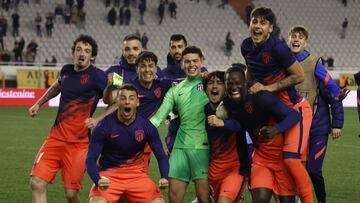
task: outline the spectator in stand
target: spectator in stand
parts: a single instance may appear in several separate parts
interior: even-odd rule
[[[231,32],[228,32],[226,36],[225,43],[225,49],[224,53],[226,57],[227,56],[229,58],[230,58],[232,50],[232,49],[235,44],[231,37]]]
[[[83,9],[84,5],[84,0],[77,0],[77,5],[78,13]]]
[[[1,50],[4,50],[4,40],[3,42],[4,32],[3,27],[0,26],[0,38]]]
[[[37,53],[38,45],[34,39],[33,39],[27,46],[26,48],[28,52],[29,50],[32,57],[32,62],[35,62],[35,57],[36,59]]]
[[[2,14],[1,13],[0,22],[0,27],[2,28],[3,32],[3,36],[6,36],[7,34],[7,27],[8,25],[6,17]]]
[[[36,26],[36,33],[38,37],[42,37],[42,27],[41,29],[42,18],[39,12],[37,12],[36,14],[35,21],[34,19]]]
[[[218,5],[218,9],[219,8],[225,9],[225,5],[229,4],[228,3],[228,0],[221,0],[221,4]]]
[[[55,22],[58,15],[59,16],[62,18],[64,13],[63,8],[59,3],[55,8],[54,12],[55,18]]]
[[[251,16],[250,18],[251,14],[251,13],[254,7],[253,6],[250,2],[245,8],[246,16],[246,23],[249,28],[250,25]]]
[[[163,0],[160,0],[160,3],[158,7],[158,14],[160,18],[159,22],[159,26],[162,22],[164,17],[165,8],[165,4]]]
[[[10,5],[10,0],[2,0],[2,8],[7,12],[8,12]]]
[[[52,30],[54,25],[53,22],[53,17],[51,13],[50,12],[46,18],[45,26],[46,30],[47,37],[52,37]]]
[[[177,10],[177,4],[173,1],[175,0],[172,0],[169,5],[169,10],[171,18],[172,18],[176,19],[176,15],[177,13],[176,8]]]
[[[146,0],[141,0],[139,6],[138,6],[140,17],[139,25],[140,23],[140,25],[144,25],[145,24],[144,19],[144,14],[146,10]]]
[[[55,56],[53,54],[51,61],[51,62],[55,67],[57,63],[57,60]]]
[[[22,62],[22,51],[20,49],[20,42],[17,40],[15,40],[14,45],[13,54],[14,52],[14,57],[16,62]]]
[[[349,19],[345,18],[342,24],[342,30],[340,38],[343,39],[345,39],[346,35],[346,30],[348,26],[348,20]]]
[[[108,23],[112,26],[114,26],[116,23],[116,15],[117,17],[116,11],[114,7],[112,7],[109,11],[107,17]]]
[[[12,21],[13,33],[13,37],[15,37],[19,36],[20,19],[20,17],[17,12],[18,11],[14,11],[14,12],[11,17],[12,17]]]
[[[64,14],[65,24],[70,24],[71,14],[71,7],[67,5],[65,7]]]
[[[74,4],[74,0],[65,0],[66,5],[69,5],[67,6],[72,7]]]
[[[129,6],[128,5],[125,9],[124,13],[125,25],[128,25],[126,26],[130,25],[131,17],[131,11]]]
[[[147,49],[147,44],[149,40],[149,39],[146,34],[146,33],[145,31],[141,38],[142,45],[144,49]]]

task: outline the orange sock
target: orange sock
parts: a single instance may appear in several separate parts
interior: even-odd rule
[[[299,159],[288,158],[284,159],[285,166],[286,164],[288,170],[292,176],[295,182],[298,194],[299,194],[302,203],[314,203],[313,199],[312,188],[308,173],[307,172],[305,168],[300,159]]]

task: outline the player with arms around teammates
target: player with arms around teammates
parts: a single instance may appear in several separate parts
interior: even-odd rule
[[[248,90],[251,95],[263,90],[267,90],[275,94],[289,106],[297,111],[301,114],[301,121],[285,132],[285,142],[283,152],[284,162],[293,178],[296,184],[297,190],[301,199],[305,203],[312,203],[313,199],[311,183],[306,170],[301,160],[306,160],[306,156],[308,148],[310,126],[311,128],[312,114],[309,102],[300,95],[295,89],[295,85],[304,81],[304,72],[300,64],[295,58],[286,44],[275,36],[271,34],[276,23],[276,16],[270,8],[258,7],[252,11],[250,25],[250,37],[246,39],[242,42],[241,49],[242,54],[245,59],[248,69],[246,73],[248,81],[256,82]]]
[[[55,122],[51,129],[47,138],[40,149],[37,155],[32,169],[30,182],[32,193],[32,198],[34,203],[43,203],[47,202],[47,186],[52,183],[55,178],[57,172],[61,170],[64,183],[65,196],[68,202],[75,203],[80,202],[78,191],[82,188],[81,181],[85,171],[85,160],[88,149],[88,143],[89,131],[85,124],[85,120],[90,117],[93,113],[106,85],[106,78],[105,73],[90,63],[94,61],[97,54],[98,48],[96,41],[90,36],[86,35],[80,35],[73,43],[72,50],[73,60],[74,64],[68,64],[62,67],[59,78],[47,91],[29,110],[29,114],[33,117],[37,115],[41,105],[53,98],[61,92],[60,102]]]
[[[187,186],[191,180],[194,182],[198,201],[206,203],[210,201],[208,178],[209,146],[205,126],[205,120],[204,107],[208,102],[208,98],[203,90],[201,71],[203,64],[204,57],[201,50],[194,46],[187,46],[182,54],[182,66],[186,72],[187,78],[177,85],[171,88],[166,94],[162,104],[157,112],[150,120],[157,128],[165,119],[172,109],[176,106],[178,110],[180,118],[180,126],[176,136],[173,150],[170,156],[169,183],[169,198],[170,202],[182,202],[185,195]]]

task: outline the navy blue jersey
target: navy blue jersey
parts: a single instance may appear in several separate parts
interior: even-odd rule
[[[245,131],[241,128],[239,123],[235,120],[230,119],[228,120],[224,120],[224,127],[214,127],[210,126],[207,121],[205,126],[207,131],[210,150],[209,177],[220,178],[220,176],[227,174],[229,169],[240,166],[240,175],[248,175],[250,167],[250,158],[248,152],[248,147],[246,141]],[[210,104],[207,104],[204,111],[206,116],[215,115],[216,111],[211,108]]]
[[[279,133],[282,133],[293,126],[295,123],[299,121],[300,117],[297,111],[293,109],[288,106],[282,101],[270,92],[266,91],[261,91],[255,94],[248,94],[241,103],[235,103],[229,100],[230,99],[225,97],[224,102],[226,109],[231,109],[230,116],[237,119],[240,123],[240,125],[248,131],[254,141],[256,141],[260,129],[265,126],[275,126]]]
[[[92,65],[88,68],[82,71],[75,71],[73,63],[72,64],[64,65],[60,72],[60,76],[58,82],[61,88],[61,93],[59,106],[55,122],[50,132],[50,136],[69,142],[88,142],[89,131],[85,124],[86,119],[92,116],[98,102],[102,97],[102,93],[106,86],[106,78],[104,72]]]
[[[360,71],[355,74],[354,75],[355,81],[358,87],[357,90],[357,107],[359,120],[360,122]]]
[[[241,50],[242,54],[254,80],[263,84],[266,85],[272,84],[280,81],[287,76],[287,69],[296,62],[296,59],[289,48],[286,43],[271,34],[268,40],[263,44],[259,46],[255,46],[251,38],[248,38],[244,40],[241,46]],[[279,98],[281,98],[284,102],[290,106],[299,102],[302,100],[302,96],[295,90],[295,87],[291,87],[284,91],[278,93]]]
[[[128,64],[124,57],[122,56],[118,64],[110,66],[105,72],[107,76],[110,73],[114,72],[118,74],[123,77],[123,82],[126,83],[130,83],[130,81],[135,79],[137,76],[136,68],[135,64]],[[157,69],[157,74],[158,78],[163,78],[163,74],[160,68],[158,66]]]
[[[166,79],[158,79],[154,81],[150,89],[148,89],[142,86],[139,81],[138,77],[135,78],[135,79],[130,82],[136,88],[138,92],[138,96],[140,101],[140,105],[138,107],[137,112],[141,115],[146,118],[150,118],[158,109],[159,108],[166,93],[171,86],[171,81]]]
[[[117,111],[103,118],[94,129],[91,136],[88,154],[86,161],[87,172],[96,185],[100,178],[99,175],[99,171],[106,170],[112,168],[126,166],[136,166],[143,167],[145,163],[143,159],[144,148],[146,143],[149,143],[158,161],[160,172],[162,178],[167,178],[169,166],[167,157],[162,147],[162,144],[157,129],[151,124],[149,120],[137,115],[135,120],[128,126],[120,122],[117,116]],[[98,167],[97,164],[97,159],[98,161]]]

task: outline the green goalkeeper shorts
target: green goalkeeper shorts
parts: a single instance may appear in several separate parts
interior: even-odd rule
[[[180,180],[188,183],[195,180],[207,180],[208,178],[209,149],[182,149],[174,148],[171,153],[169,163],[170,167],[169,172],[169,177],[171,178]]]

